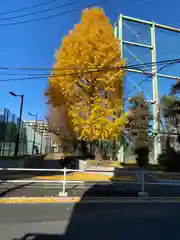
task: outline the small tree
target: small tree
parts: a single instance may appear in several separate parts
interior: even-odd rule
[[[180,125],[180,103],[179,99],[175,96],[171,95],[166,95],[161,98],[160,105],[162,115],[165,123],[166,135],[165,137],[164,135],[162,140],[166,143],[162,153],[159,157],[159,161],[160,165],[164,167],[167,171],[179,171],[180,167],[180,163],[179,160],[180,154],[178,150],[180,142],[180,133],[179,129]]]
[[[130,124],[129,123],[130,130],[130,134],[134,142],[134,153],[136,154],[136,158],[137,162],[140,167],[145,167],[148,165],[149,157],[148,159],[149,151],[149,133],[148,135],[150,124],[150,120],[152,120],[152,117],[150,113],[148,104],[145,100],[143,94],[138,94],[137,96],[133,97],[130,101],[130,111],[131,113],[129,118]]]
[[[61,48],[56,55],[56,63],[52,72],[52,76],[49,81],[49,86],[46,94],[53,106],[58,106],[65,104],[68,110],[68,114],[74,133],[82,140],[88,141],[113,140],[117,138],[122,131],[126,118],[125,116],[121,116],[121,110],[123,94],[122,91],[122,79],[124,75],[123,67],[125,63],[121,58],[120,45],[113,33],[113,29],[102,9],[94,8],[90,9],[86,9],[82,15],[81,22],[77,25],[75,25],[74,31],[70,31],[68,36],[63,39]],[[57,69],[63,69],[62,73]]]
[[[164,120],[165,118],[166,129],[169,134],[175,133],[176,132],[179,136],[180,118],[180,101],[177,97],[170,95],[166,96],[166,95],[161,98],[160,107],[161,105],[161,110]]]

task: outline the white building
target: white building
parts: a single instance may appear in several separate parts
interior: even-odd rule
[[[51,135],[48,130],[48,124],[41,120],[36,121],[34,120],[24,120],[24,121],[26,125],[31,127],[37,131],[35,132],[42,133],[45,135]]]

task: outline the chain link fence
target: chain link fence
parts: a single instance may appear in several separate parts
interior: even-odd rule
[[[19,151],[18,155],[30,155],[40,153],[40,154],[44,154],[48,153],[52,151],[52,137],[44,132],[45,131],[38,132],[30,126],[24,122],[22,120],[21,125],[20,133],[19,146]],[[16,115],[6,109],[2,109],[4,110],[0,110],[0,156],[13,156],[14,154],[16,140],[18,128],[18,124],[19,120],[16,116]]]

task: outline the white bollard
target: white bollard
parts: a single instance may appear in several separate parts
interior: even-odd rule
[[[66,191],[66,166],[64,169],[64,175],[63,184],[63,188],[62,192],[59,192],[59,196],[62,196],[67,197],[68,195],[68,193]]]

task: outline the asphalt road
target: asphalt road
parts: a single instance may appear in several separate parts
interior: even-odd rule
[[[83,184],[79,183],[75,184],[70,183],[66,185],[66,191],[68,192],[68,196],[75,196],[82,197],[80,196],[95,197],[138,197],[138,193],[141,189],[140,184],[132,183],[126,184],[128,183],[99,183],[95,184],[89,183]],[[51,196],[55,197],[59,196],[59,192],[62,192],[62,183],[20,183],[9,183],[5,182],[0,184],[0,197],[22,197],[20,196],[29,197],[40,197]],[[180,186],[158,185],[145,185],[145,191],[148,192],[149,196],[154,197],[180,197]]]
[[[179,220],[180,204],[176,203],[138,203],[134,204],[130,203],[112,204],[91,204],[80,203],[76,204],[43,204],[5,205],[0,205],[0,226],[1,240],[56,240],[65,239],[69,240],[73,239],[84,240],[116,239],[153,240],[159,239],[168,240],[179,240]]]

